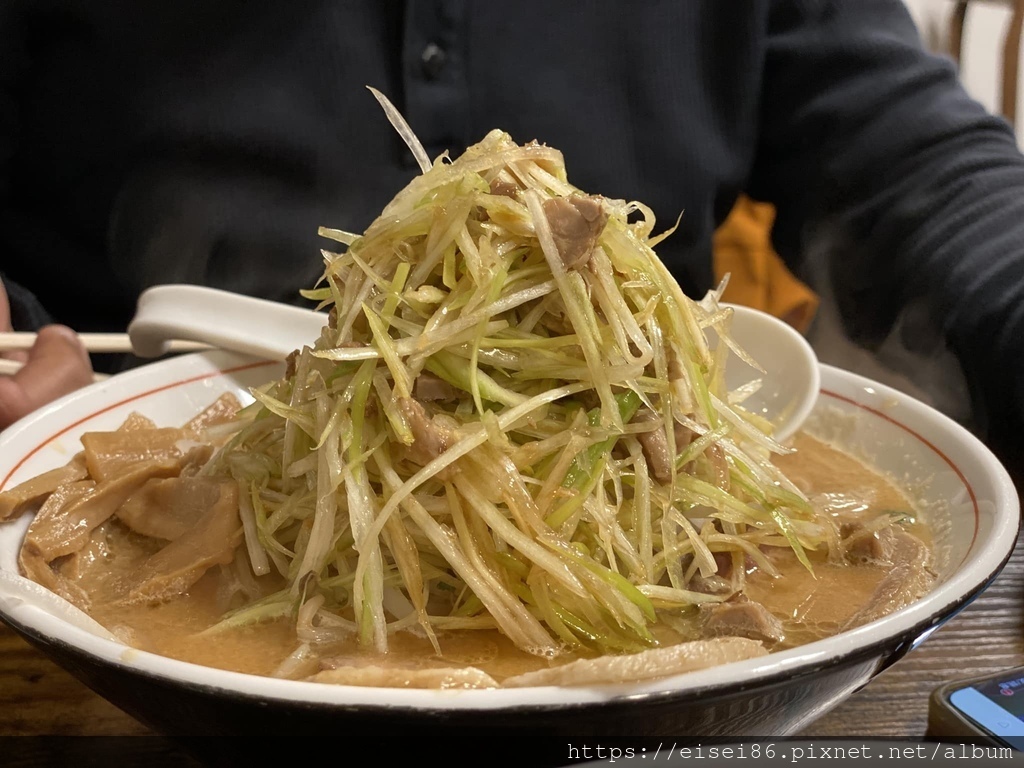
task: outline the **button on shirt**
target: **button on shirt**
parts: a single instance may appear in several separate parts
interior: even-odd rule
[[[472,140],[465,135],[470,109],[469,82],[467,71],[470,10],[468,0],[436,0],[432,2],[410,2],[406,4],[403,46],[403,89],[405,96],[403,112],[429,155],[433,157],[446,150],[459,155]]]

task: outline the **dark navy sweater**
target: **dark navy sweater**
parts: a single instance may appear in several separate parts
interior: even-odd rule
[[[290,301],[322,270],[318,225],[361,231],[416,168],[365,87],[373,84],[393,98],[432,156],[446,149],[457,153],[497,126],[521,142],[536,139],[564,150],[571,181],[586,191],[647,202],[667,227],[685,210],[680,229],[658,251],[691,296],[711,284],[711,236],[741,191],[778,206],[774,245],[794,268],[830,279],[852,335],[870,344],[887,333],[902,308],[922,310],[958,356],[968,376],[982,428],[1019,429],[1024,420],[1024,164],[1009,128],[966,97],[950,62],[925,54],[900,0],[665,0],[553,2],[347,2],[343,0],[4,0],[0,7],[0,269],[12,292],[17,323],[37,325],[50,317],[82,331],[125,329],[140,290],[157,283],[194,282]]]

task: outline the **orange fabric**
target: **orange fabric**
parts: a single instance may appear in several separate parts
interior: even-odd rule
[[[728,274],[729,281],[723,296],[723,301],[754,307],[781,318],[802,332],[806,332],[818,308],[819,298],[811,289],[792,274],[772,247],[769,234],[775,218],[775,208],[769,204],[755,202],[746,196],[741,196],[728,217],[715,233],[713,240],[714,277],[718,283]]]

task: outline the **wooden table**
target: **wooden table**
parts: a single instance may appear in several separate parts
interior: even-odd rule
[[[955,679],[981,675],[1024,664],[1024,537],[1020,538],[1006,568],[988,590],[908,656],[874,679],[871,683],[806,729],[800,736],[811,738],[899,737],[924,738],[929,694],[938,685]],[[195,764],[170,743],[95,694],[0,624],[0,762],[4,767],[77,764],[104,765],[190,766]],[[1024,460],[1006,459],[1018,488],[1024,492]]]

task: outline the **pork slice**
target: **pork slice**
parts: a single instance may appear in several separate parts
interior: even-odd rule
[[[555,197],[544,202],[542,208],[560,257],[567,270],[575,270],[585,265],[607,222],[608,215],[600,198],[589,196]]]
[[[730,581],[733,569],[733,559],[730,552],[714,552],[713,556],[717,566],[717,570],[715,574],[704,577],[699,571],[693,575],[686,588],[703,594],[716,595],[723,595],[733,591],[733,587]]]
[[[661,484],[666,484],[671,480],[673,460],[669,448],[667,437],[661,425],[661,418],[648,408],[642,408],[633,416],[632,423],[658,424],[654,428],[648,431],[637,433],[636,437],[640,444],[651,475]]]
[[[174,477],[170,478],[150,478],[122,504],[115,514],[120,521],[137,533],[147,536],[172,541],[177,539],[194,527],[217,502],[222,494],[222,480],[205,477]]]
[[[0,521],[8,519],[33,506],[54,492],[60,486],[85,479],[88,474],[84,453],[79,453],[67,464],[34,477],[0,494]]]
[[[677,452],[682,453],[691,443],[697,436],[694,431],[675,420],[673,426]],[[695,466],[695,460],[691,460],[680,468],[681,472],[687,474],[693,474]]]
[[[501,178],[495,178],[490,184],[489,188],[490,194],[516,199],[520,191],[519,185],[514,182],[502,180]]]
[[[689,446],[692,441],[696,438],[696,433],[692,430],[677,421],[673,422],[673,429],[677,450],[683,449]]]
[[[427,464],[449,448],[454,440],[454,431],[436,418],[432,418],[421,403],[413,398],[401,398],[398,402],[399,408],[409,424],[414,439],[413,444],[406,450],[410,460],[422,466]]]
[[[159,602],[184,593],[212,566],[231,562],[243,536],[238,506],[237,483],[226,480],[219,483],[220,492],[214,505],[190,528],[146,560],[140,570],[137,584],[130,592],[126,602]]]
[[[626,655],[607,655],[592,659],[582,659],[563,665],[522,674],[504,680],[502,686],[507,688],[551,685],[576,686],[635,682],[695,671],[723,664],[766,655],[767,651],[760,642],[744,637],[723,637],[709,640],[698,640]]]
[[[417,399],[426,402],[454,402],[459,398],[458,390],[448,382],[435,375],[428,372],[423,372],[418,375],[414,383],[414,393]]]
[[[291,379],[296,374],[296,366],[299,353],[299,350],[294,350],[288,354],[285,359],[286,370],[284,375],[286,379]],[[332,308],[331,312],[336,314],[334,309]]]
[[[662,418],[647,407],[639,410],[632,419],[632,423],[658,423],[658,427],[635,435],[640,443],[651,474],[659,483],[664,484],[670,482],[672,475],[672,468],[675,460],[670,451],[667,435],[661,424]],[[673,420],[673,432],[677,454],[689,444],[695,436],[692,430]]]
[[[935,579],[931,566],[931,557],[928,547],[917,537],[898,528],[891,528],[892,546],[888,553],[891,565],[866,604],[846,622],[845,628],[854,627],[873,621],[909,605],[930,589]]]
[[[781,622],[760,603],[743,598],[738,600],[719,603],[702,605],[701,610],[704,617],[703,626],[704,634],[713,637],[725,636],[742,637],[768,643],[776,643],[785,639]]]
[[[887,564],[891,563],[896,544],[896,534],[892,528],[886,528],[879,531],[872,531],[860,522],[852,522],[842,524],[840,531],[845,548],[846,559],[854,563],[862,563],[867,562],[881,564]]]

